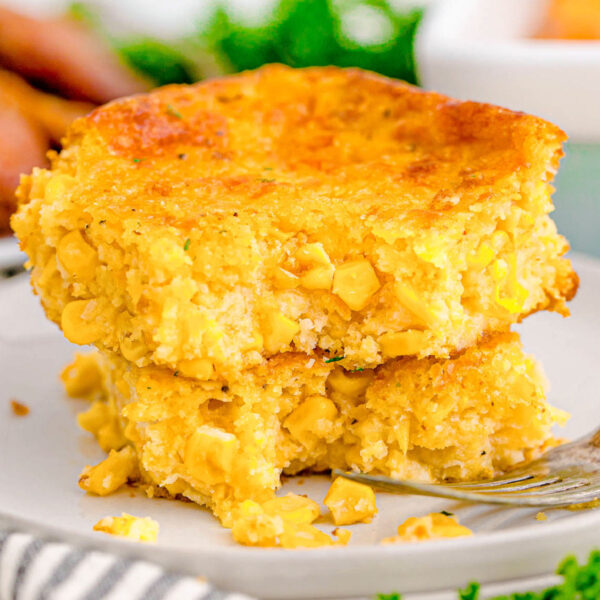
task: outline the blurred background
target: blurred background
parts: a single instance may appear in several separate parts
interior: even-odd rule
[[[255,68],[270,62],[281,62],[298,67],[330,64],[362,67],[461,98],[492,102],[543,116],[563,127],[570,137],[557,182],[555,219],[575,250],[600,256],[600,19],[600,0],[175,0],[90,0],[79,2],[56,0],[0,0],[0,237],[0,269],[20,260],[7,222],[15,204],[14,192],[21,173],[47,164],[47,150],[60,148],[60,139],[71,121],[106,101],[170,83],[189,83],[222,74]]]

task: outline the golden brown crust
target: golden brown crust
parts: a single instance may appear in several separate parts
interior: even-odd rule
[[[189,86],[168,86],[148,94],[112,102],[76,122],[67,138],[67,147],[89,142],[83,158],[98,159],[114,174],[115,192],[136,186],[140,201],[130,194],[126,207],[116,201],[107,206],[118,215],[135,208],[141,218],[162,219],[163,223],[192,227],[208,208],[220,211],[242,209],[276,212],[278,204],[298,203],[300,196],[308,211],[337,202],[341,211],[394,219],[400,213],[406,220],[423,225],[465,209],[474,202],[491,202],[507,178],[521,170],[539,170],[539,178],[550,178],[557,167],[565,135],[558,127],[535,117],[485,104],[458,101],[357,69],[317,68],[295,70],[272,64],[257,71]],[[90,186],[104,185],[92,179]]]

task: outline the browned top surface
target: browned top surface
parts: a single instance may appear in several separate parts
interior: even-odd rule
[[[307,222],[325,224],[331,215],[339,219],[393,219],[398,225],[425,226],[469,208],[474,202],[490,203],[516,189],[526,179],[550,179],[558,164],[564,132],[539,118],[480,103],[460,102],[364,71],[331,67],[296,70],[273,64],[256,71],[189,86],[169,86],[147,94],[116,101],[98,109],[73,125],[66,144],[71,156],[76,145],[77,178],[81,187],[77,195],[86,206],[120,217],[136,209],[138,217],[162,225],[193,227],[208,215],[269,215],[292,226],[305,227]]]

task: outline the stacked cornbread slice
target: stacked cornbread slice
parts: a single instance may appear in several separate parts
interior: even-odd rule
[[[32,266],[32,283],[50,319],[59,324],[70,342],[97,345],[106,396],[81,421],[112,454],[109,468],[122,456],[127,473],[171,495],[180,495],[209,506],[229,526],[243,500],[267,501],[280,484],[280,474],[337,467],[429,480],[462,480],[492,475],[551,444],[550,426],[562,416],[545,403],[543,376],[508,328],[535,310],[550,309],[567,315],[566,303],[576,292],[577,278],[564,254],[569,247],[547,214],[552,210],[550,181],[558,166],[564,133],[544,120],[487,105],[456,101],[361,71],[320,68],[297,70],[271,65],[261,70],[193,86],[169,87],[106,105],[75,123],[50,170],[37,170],[20,184],[20,208],[12,223]]]

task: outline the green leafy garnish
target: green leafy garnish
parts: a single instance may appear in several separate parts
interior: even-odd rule
[[[600,600],[600,550],[595,550],[590,553],[587,564],[580,565],[575,557],[569,556],[562,561],[555,572],[564,578],[561,583],[538,592],[524,592],[495,597],[489,600]],[[457,600],[480,600],[480,584],[473,582],[457,593]],[[378,594],[375,600],[402,600],[401,595],[393,593],[391,594]]]
[[[414,83],[417,81],[413,49],[415,34],[422,15],[422,10],[399,11],[389,0],[338,1],[332,0],[279,0],[268,19],[257,25],[250,25],[239,22],[229,11],[225,2],[219,5],[201,35],[208,47],[233,71],[257,68],[263,64],[277,62],[297,67],[335,65],[343,67],[353,66],[371,70]]]
[[[158,86],[174,83],[191,83],[197,79],[195,75],[194,68],[190,61],[174,46],[150,37],[137,37],[114,41],[114,44],[118,53],[129,66],[148,77]]]
[[[189,238],[185,240],[184,247],[183,246],[184,251],[188,251],[191,243],[191,239]]]
[[[458,591],[458,600],[477,600],[479,595],[480,585],[477,583],[472,582],[464,589]]]
[[[325,359],[325,361],[323,361],[327,364],[330,363],[338,362],[344,359],[346,357],[342,355],[343,356],[338,356]]]
[[[445,510],[443,510],[439,513],[445,516],[450,517],[454,516],[454,514]]]
[[[135,163],[138,163],[142,161],[144,159],[138,158],[134,158],[131,160]]]
[[[159,86],[171,83],[192,83],[205,74],[214,75],[220,70],[236,72],[276,62],[298,67],[334,65],[342,67],[360,67],[414,83],[417,79],[414,55],[414,42],[416,31],[422,17],[422,9],[399,9],[393,0],[277,0],[269,13],[258,24],[248,24],[238,18],[228,2],[221,0],[199,31],[179,39],[167,41],[148,36],[121,36],[112,34],[104,24],[98,10],[87,2],[74,2],[68,9],[68,14],[106,40],[126,64]]]
[[[166,113],[178,119],[183,119],[183,117],[181,113],[172,105],[171,104],[167,104],[166,109]]]
[[[175,371],[174,371],[173,375],[174,377],[178,377],[179,373],[179,371],[177,370]]]

